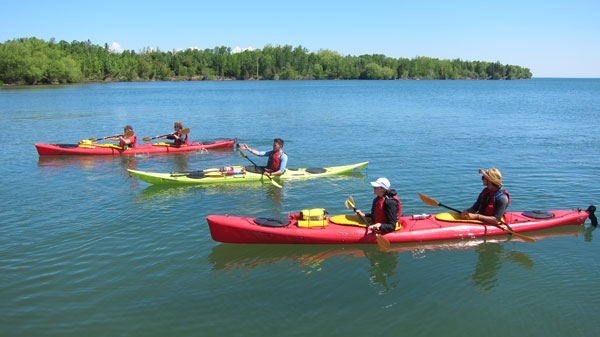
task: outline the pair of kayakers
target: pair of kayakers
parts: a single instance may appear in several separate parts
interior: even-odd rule
[[[134,148],[137,144],[137,137],[135,134],[131,125],[127,125],[124,127],[124,131],[123,135],[116,135],[112,137],[103,138],[104,140],[119,141],[119,146],[123,147],[123,149]],[[183,124],[178,121],[174,123],[174,128],[175,132],[162,136],[156,136],[151,139],[167,139],[174,140],[173,145],[177,146],[186,145],[188,144],[188,133],[182,133],[183,128]]]
[[[480,169],[479,172],[482,176],[483,185],[486,186],[479,195],[476,201],[472,206],[461,213],[461,218],[469,220],[479,220],[485,223],[496,224],[501,221],[507,208],[510,203],[510,196],[508,192],[502,188],[502,176],[499,170],[495,168],[491,168],[487,170]],[[401,203],[397,195],[396,190],[390,188],[391,184],[387,178],[382,177],[370,183],[373,187],[376,196],[373,201],[370,215],[366,214],[359,210],[355,210],[357,215],[371,217],[375,223],[369,226],[369,229],[387,233],[392,232],[401,228],[399,221],[401,216]]]

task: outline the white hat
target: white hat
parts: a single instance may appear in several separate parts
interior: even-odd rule
[[[374,187],[382,187],[386,189],[386,190],[390,188],[390,183],[388,179],[384,177],[380,177],[374,182],[370,182],[370,184]]]

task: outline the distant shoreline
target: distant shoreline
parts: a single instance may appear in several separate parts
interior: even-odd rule
[[[126,50],[120,53],[111,52],[107,44],[101,46],[86,42],[46,41],[35,38],[21,38],[0,43],[0,84],[21,84],[26,85],[66,83],[125,82],[207,80],[225,81],[232,80],[455,80],[507,80],[532,78],[532,72],[527,68],[495,62],[439,59],[421,56],[411,58],[394,58],[379,54],[353,56],[349,55],[343,56],[332,50],[322,50],[311,52],[301,46],[266,46],[262,49],[248,50],[241,52],[232,52],[231,48],[223,46],[205,50],[193,49],[165,52],[148,48],[138,52]]]
[[[418,78],[412,79],[401,79],[381,80],[377,79],[373,80],[359,79],[290,79],[281,79],[277,80],[271,79],[244,79],[240,80],[233,78],[225,78],[223,79],[181,79],[159,80],[156,79],[148,80],[118,81],[106,80],[94,80],[70,83],[39,83],[31,84],[19,83],[1,84],[0,87],[30,87],[53,86],[75,85],[88,84],[100,84],[123,83],[138,83],[161,82],[224,82],[229,81],[242,82],[249,81],[253,82],[258,81],[270,82],[287,81],[321,81],[325,82],[330,81],[399,81],[504,81],[505,79],[492,80],[486,79],[461,78],[459,79],[422,79]],[[545,79],[549,79],[551,78],[535,77],[531,78],[511,79],[514,80]]]

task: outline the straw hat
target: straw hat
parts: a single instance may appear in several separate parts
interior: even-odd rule
[[[502,186],[502,176],[500,172],[497,168],[491,168],[487,170],[479,169],[479,173],[483,175],[488,181],[497,186],[500,187]]]

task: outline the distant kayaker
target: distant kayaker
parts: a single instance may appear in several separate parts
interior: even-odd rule
[[[123,149],[129,148],[133,148],[136,146],[137,142],[137,136],[135,136],[132,126],[128,125],[125,125],[123,135],[116,135],[112,137],[104,138],[107,140],[115,141],[119,141],[119,146],[123,147]],[[126,136],[127,132],[130,131],[131,136],[127,137]]]
[[[495,168],[491,168],[487,170],[480,169],[479,172],[482,176],[483,185],[486,186],[479,195],[476,201],[472,206],[461,213],[462,219],[479,220],[488,223],[496,224],[500,222],[510,203],[510,196],[508,192],[502,188],[502,176],[499,170]]]
[[[383,233],[387,233],[392,232],[401,228],[400,221],[402,206],[395,189],[390,189],[390,183],[388,179],[384,177],[380,177],[374,182],[369,183],[373,186],[373,191],[376,196],[373,200],[372,206],[370,214],[366,214],[359,210],[356,210],[356,214],[369,217],[376,223],[368,227],[372,230],[378,230]]]
[[[273,147],[271,151],[259,151],[251,148],[245,143],[239,145],[240,149],[246,150],[255,155],[263,157],[268,157],[268,161],[264,173],[265,175],[274,176],[280,175],[284,173],[286,168],[288,157],[286,153],[282,149],[284,145],[284,141],[280,138],[276,138],[273,142]]]
[[[181,130],[183,130],[183,125],[181,122],[177,121],[174,124],[174,130],[176,131],[168,135],[162,136],[157,136],[154,138],[159,139],[167,139],[174,140],[174,145],[176,146],[187,145],[188,143],[188,133],[182,133]]]

